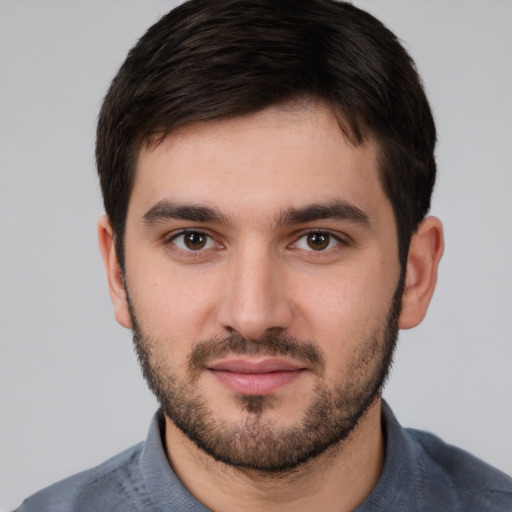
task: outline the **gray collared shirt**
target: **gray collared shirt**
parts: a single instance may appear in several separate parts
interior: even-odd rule
[[[434,435],[421,431],[402,428],[385,402],[383,408],[383,423],[386,441],[386,456],[382,474],[376,487],[356,512],[425,512],[440,511],[481,512],[485,511],[512,512],[512,479],[464,451],[446,444]],[[163,419],[160,413],[156,413],[151,424],[147,440],[131,448],[100,465],[59,482],[37,493],[28,499],[18,508],[16,512],[166,512],[170,511],[191,512],[200,512],[209,510],[191,495],[176,477],[167,460],[162,441]],[[317,510],[323,510],[320,503]]]

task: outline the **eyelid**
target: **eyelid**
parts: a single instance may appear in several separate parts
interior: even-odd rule
[[[165,243],[174,245],[173,250],[190,255],[196,255],[211,249],[215,246],[221,246],[221,244],[216,241],[214,237],[204,230],[200,229],[190,228],[186,228],[172,233],[165,238]],[[206,246],[196,250],[191,249],[186,247],[182,247],[175,242],[180,237],[182,237],[191,233],[196,233],[204,236],[208,239],[206,243]]]
[[[295,241],[288,247],[319,254],[328,252],[332,250],[338,249],[349,244],[348,236],[344,236],[339,233],[335,233],[327,229],[322,229],[310,229],[306,231],[302,231],[295,237]],[[324,249],[318,250],[315,251],[313,248],[305,248],[297,247],[298,242],[311,234],[323,234],[328,235],[331,239],[337,242],[333,247],[328,247]],[[331,240],[328,244],[331,245]]]
[[[204,229],[194,228],[185,228],[169,233],[164,238],[164,243],[172,246],[171,250],[189,256],[199,256],[205,252],[215,248],[224,248],[224,244],[217,241],[217,238]],[[301,230],[295,234],[293,242],[287,248],[301,250],[306,252],[319,254],[330,252],[333,250],[340,249],[350,244],[350,237],[342,233],[334,232],[328,229],[314,228],[305,230]],[[297,247],[298,242],[309,235],[318,233],[328,235],[331,239],[328,245],[332,245],[333,240],[337,243],[333,246],[324,249],[316,250],[312,248],[305,248]],[[176,243],[177,239],[189,233],[196,233],[204,236],[208,239],[205,247],[196,250],[181,246]]]

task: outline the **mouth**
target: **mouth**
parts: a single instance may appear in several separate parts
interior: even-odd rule
[[[267,358],[259,360],[252,358],[231,358],[212,363],[207,366],[207,370],[222,384],[237,394],[259,396],[272,394],[301,376],[307,369],[303,366],[287,360],[276,358]]]

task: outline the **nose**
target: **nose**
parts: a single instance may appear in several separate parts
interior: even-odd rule
[[[283,264],[266,251],[248,247],[232,257],[229,263],[224,288],[224,293],[219,303],[217,312],[220,325],[231,334],[238,333],[248,339],[257,340],[271,333],[281,332],[289,328],[292,321],[293,311],[291,298],[287,292],[286,280]]]

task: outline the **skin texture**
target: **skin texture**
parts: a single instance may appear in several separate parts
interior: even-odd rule
[[[190,398],[191,412],[201,405],[199,417],[206,418],[209,432],[225,432],[236,448],[231,455],[245,451],[245,470],[235,468],[206,453],[166,415],[166,444],[169,461],[182,481],[201,501],[214,510],[237,510],[242,495],[245,510],[314,510],[319,498],[328,510],[353,510],[372,490],[381,472],[384,450],[380,421],[380,398],[361,405],[371,394],[369,389],[385,372],[394,338],[392,307],[401,275],[393,210],[379,183],[375,143],[355,147],[346,141],[332,112],[322,103],[270,108],[250,116],[193,125],[178,130],[159,145],[141,149],[127,217],[125,246],[126,264],[124,280],[116,257],[110,225],[105,217],[99,222],[99,236],[117,321],[137,334],[143,360],[172,400]],[[402,328],[413,327],[423,319],[435,286],[437,268],[443,249],[442,226],[436,218],[426,218],[412,239],[400,316],[395,322]],[[278,473],[254,469],[254,462],[274,453],[272,442],[298,433],[323,400],[323,413],[335,411],[350,426],[344,440],[292,470]],[[269,386],[268,367],[277,366],[282,379]],[[233,367],[241,377],[233,380]],[[227,364],[232,375],[222,371]]]

